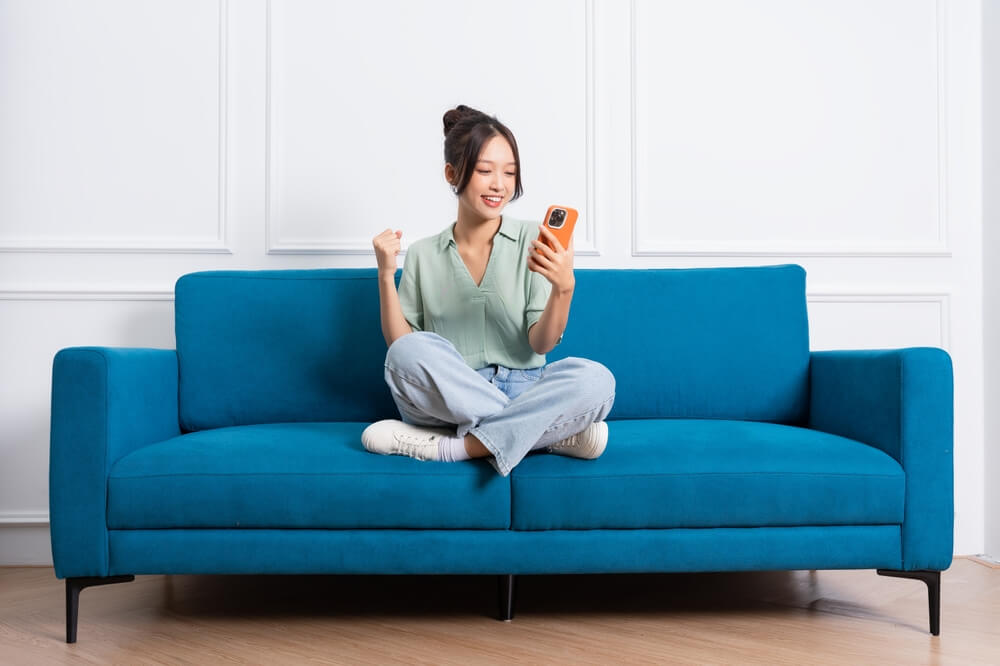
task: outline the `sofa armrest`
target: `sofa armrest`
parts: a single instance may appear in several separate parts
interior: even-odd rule
[[[902,530],[902,569],[946,570],[952,561],[954,511],[953,450],[953,369],[950,355],[941,348],[916,347],[891,350],[824,351],[811,353],[809,427],[860,441],[881,449],[899,462],[905,472],[905,500]]]
[[[55,573],[59,577],[108,576],[108,545],[106,503],[108,473],[114,462],[133,450],[180,434],[178,411],[178,364],[175,350],[139,348],[73,347],[60,350],[53,360],[49,476],[50,528]]]

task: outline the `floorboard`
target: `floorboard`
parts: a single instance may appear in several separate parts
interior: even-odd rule
[[[960,558],[943,574],[941,636],[929,635],[926,586],[919,581],[880,577],[873,571],[794,571],[736,573],[518,576],[514,621],[496,621],[497,589],[495,576],[138,576],[134,582],[86,589],[81,593],[78,643],[64,643],[64,585],[49,568],[0,568],[0,663],[303,663],[388,664],[558,663],[797,664],[893,663],[908,664],[1000,664],[1000,569],[972,559]]]

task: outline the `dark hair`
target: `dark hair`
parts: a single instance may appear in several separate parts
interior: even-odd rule
[[[516,167],[515,188],[511,201],[520,197],[523,192],[521,177],[521,168],[517,143],[511,131],[495,117],[464,105],[459,105],[444,114],[443,121],[445,138],[444,149],[445,160],[456,169],[455,192],[459,195],[463,192],[472,176],[473,169],[484,144],[495,136],[501,136],[506,139],[512,150]]]

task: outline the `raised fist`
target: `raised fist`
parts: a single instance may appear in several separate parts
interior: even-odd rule
[[[392,231],[391,229],[387,229],[373,239],[373,245],[377,260],[378,269],[380,273],[387,272],[395,273],[397,267],[396,258],[401,249],[401,244],[400,240],[402,235],[402,230]]]

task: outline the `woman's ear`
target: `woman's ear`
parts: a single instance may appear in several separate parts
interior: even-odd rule
[[[444,171],[444,175],[447,182],[454,187],[456,185],[455,180],[457,174],[455,169],[450,163],[446,163]]]

